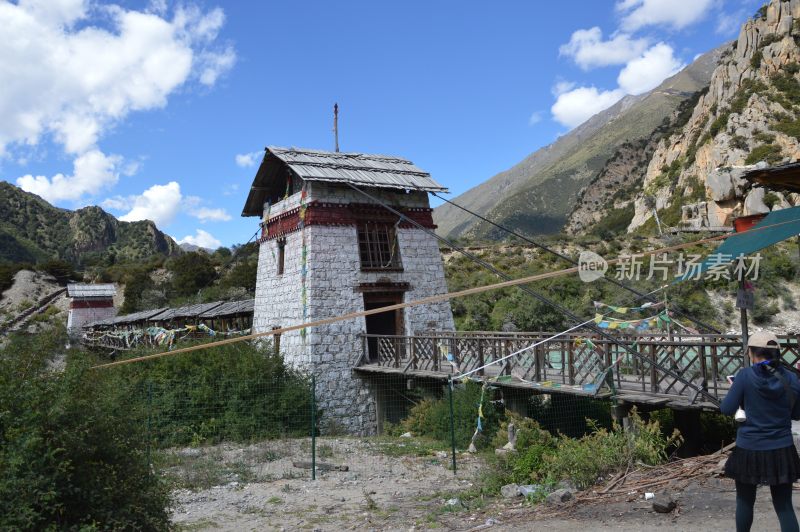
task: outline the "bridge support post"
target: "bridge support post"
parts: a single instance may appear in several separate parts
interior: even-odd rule
[[[504,387],[502,391],[505,408],[519,415],[526,417],[528,416],[528,409],[531,393],[525,390],[517,389],[508,387]]]
[[[683,442],[677,452],[678,456],[682,458],[691,457],[700,454],[702,443],[702,430],[699,410],[677,410],[673,409],[673,416],[675,428],[679,430],[683,438]]]
[[[631,424],[629,414],[633,405],[625,402],[619,402],[618,404],[612,405],[611,410],[612,419],[617,423],[622,426],[625,431],[630,430]]]

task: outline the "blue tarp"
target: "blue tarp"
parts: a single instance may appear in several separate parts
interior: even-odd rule
[[[749,230],[741,233],[736,233],[729,237],[696,268],[686,272],[674,281],[679,282],[691,278],[695,278],[713,267],[731,263],[739,257],[749,255],[769,246],[800,234],[800,206],[771,212],[764,218]]]

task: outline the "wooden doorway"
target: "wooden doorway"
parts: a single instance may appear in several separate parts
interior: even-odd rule
[[[404,334],[403,310],[399,309],[366,316],[366,335],[395,336]],[[403,292],[371,292],[364,294],[364,310],[370,310],[403,302]],[[368,341],[368,353],[370,363],[379,361],[378,339],[370,337]],[[395,349],[399,348],[401,342],[395,342]]]

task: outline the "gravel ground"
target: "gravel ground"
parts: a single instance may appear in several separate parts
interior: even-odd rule
[[[678,506],[671,514],[657,514],[640,493],[633,493],[611,504],[577,506],[553,517],[551,507],[532,505],[519,499],[476,499],[472,489],[486,471],[480,458],[470,455],[459,455],[459,471],[455,477],[450,469],[447,453],[435,450],[424,456],[426,449],[414,442],[348,438],[327,438],[319,441],[319,449],[325,450],[319,462],[348,466],[348,471],[320,472],[316,481],[310,480],[308,470],[292,466],[293,461],[308,459],[308,442],[300,440],[272,442],[244,449],[228,446],[211,448],[172,451],[178,455],[189,456],[189,460],[172,467],[186,472],[204,469],[196,460],[213,455],[215,461],[236,462],[248,457],[268,456],[267,465],[256,459],[248,461],[249,472],[229,474],[231,470],[223,471],[216,485],[176,490],[173,520],[180,530],[548,530],[573,532],[578,529],[628,531],[656,530],[725,531],[734,529],[735,492],[733,482],[727,479],[710,477],[691,483],[682,491],[671,493]],[[756,506],[755,530],[778,530],[767,489],[760,489]]]

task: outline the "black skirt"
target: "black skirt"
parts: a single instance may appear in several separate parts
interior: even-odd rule
[[[734,448],[725,465],[725,475],[742,483],[754,485],[767,485],[790,484],[800,478],[800,458],[793,443],[791,446],[773,450],[750,450],[737,447]]]

